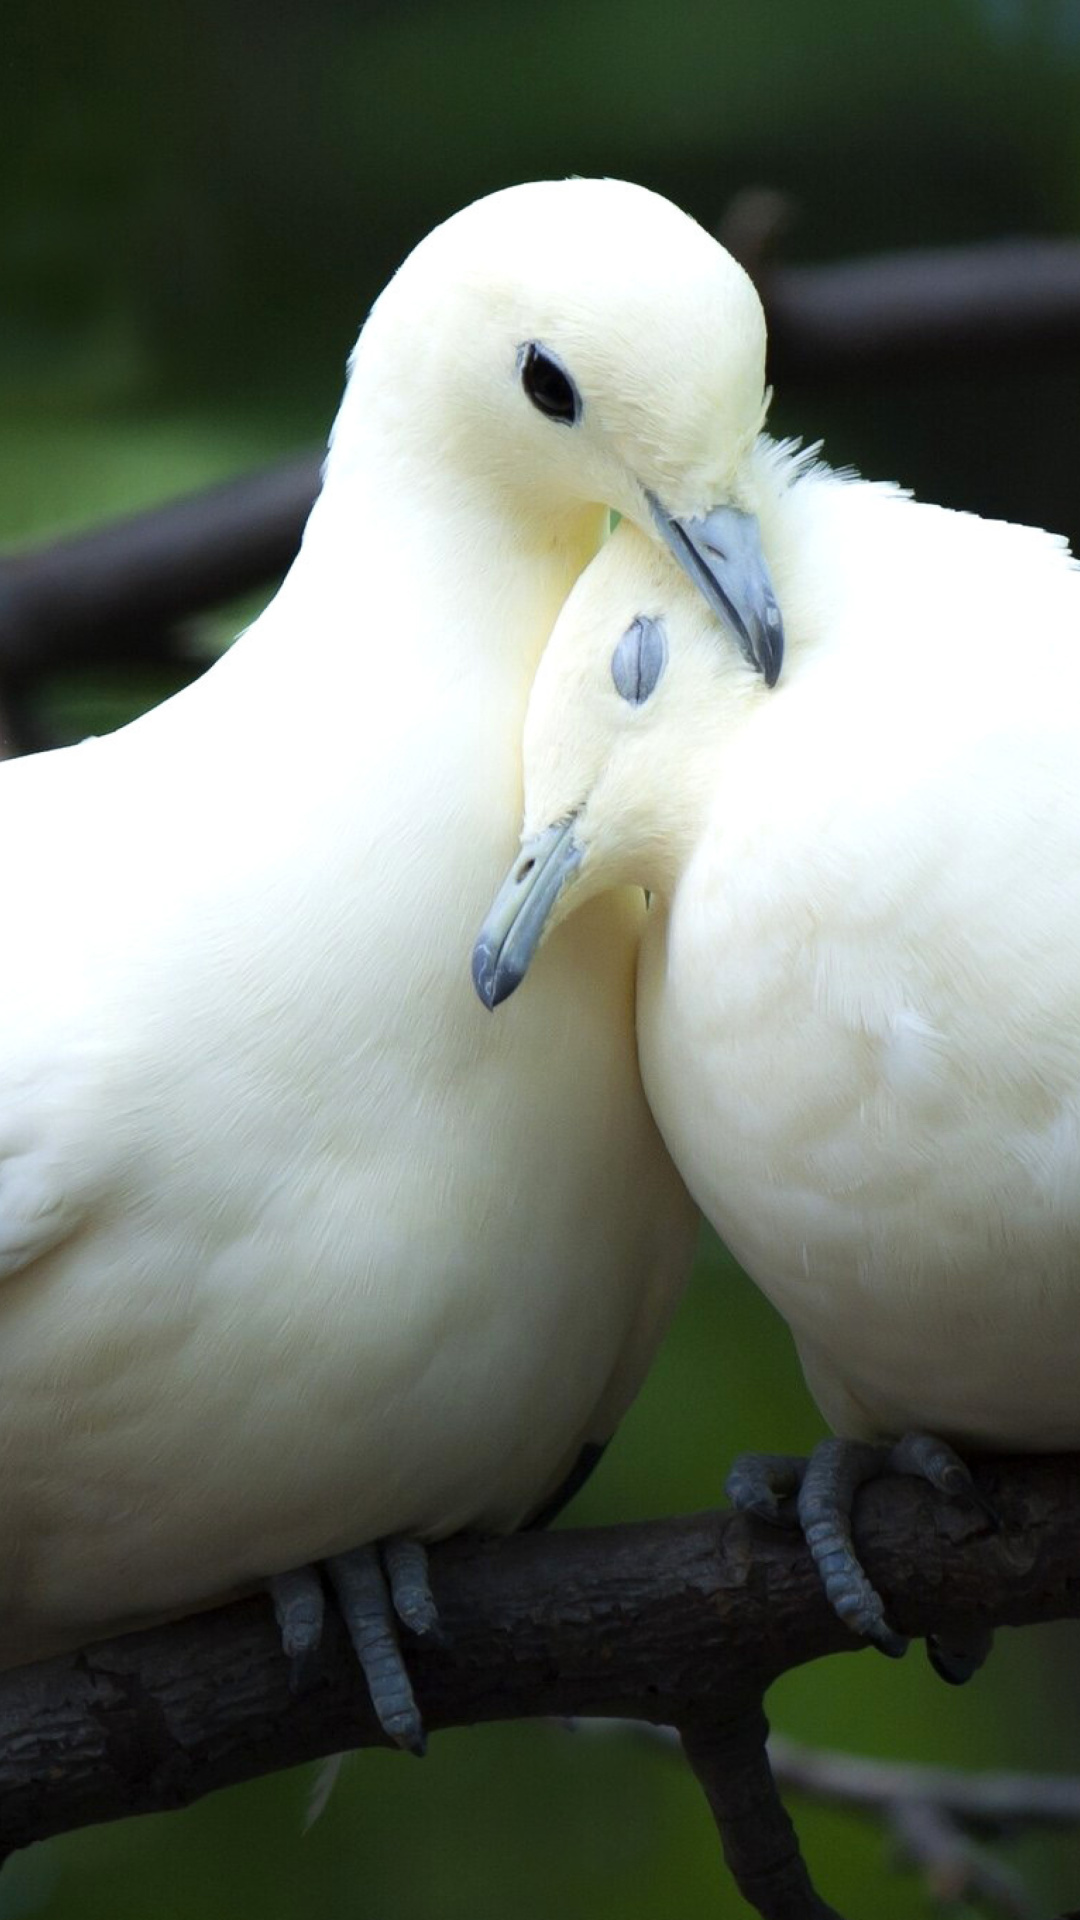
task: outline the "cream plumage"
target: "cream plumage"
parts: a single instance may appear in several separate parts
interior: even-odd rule
[[[1061,539],[916,503],[895,489],[849,478],[762,441],[748,480],[786,622],[787,668],[774,692],[712,644],[695,597],[662,554],[622,527],[572,592],[538,671],[525,729],[527,879],[516,862],[493,918],[501,951],[482,984],[493,1002],[520,979],[541,932],[611,884],[638,883],[659,896],[642,946],[637,1028],[645,1089],[666,1141],[693,1194],[736,1255],[789,1321],[814,1396],[838,1434],[883,1443],[922,1428],[961,1448],[1056,1449],[1080,1444],[1080,575]],[[527,911],[555,820],[563,824],[547,863],[548,916]],[[645,675],[627,699],[627,650]],[[948,1457],[930,1473],[956,1484]]]
[[[682,1284],[695,1217],[644,1106],[634,1053],[631,1000],[642,903],[629,893],[598,902],[543,966],[517,1021],[491,1025],[469,992],[466,962],[476,921],[510,852],[520,793],[519,737],[531,672],[561,600],[596,546],[609,507],[692,547],[692,516],[721,496],[745,531],[744,466],[763,411],[764,325],[750,282],[704,231],[657,196],[616,182],[575,181],[513,189],[466,210],[422,242],[376,305],[357,347],[320,494],[296,565],[267,611],[202,681],[119,734],[3,768],[6,936],[0,948],[0,1248],[7,1277],[0,1293],[0,1648],[7,1663],[236,1590],[306,1560],[384,1536],[517,1526],[558,1486],[585,1443],[606,1439],[638,1386]],[[696,559],[771,678],[780,664],[775,614],[759,560]]]

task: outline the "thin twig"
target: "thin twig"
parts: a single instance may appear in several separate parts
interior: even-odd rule
[[[895,1837],[901,1862],[919,1873],[931,1898],[942,1908],[955,1907],[963,1901],[1000,1920],[1038,1920],[1038,1910],[1022,1877],[990,1856],[968,1836],[945,1809],[926,1800],[908,1799],[881,1808]]]
[[[974,1831],[993,1834],[1026,1827],[1080,1827],[1080,1776],[1000,1771],[969,1771],[880,1758],[804,1744],[774,1731],[768,1739],[768,1753],[778,1785],[826,1805],[878,1816],[888,1806],[905,1802],[930,1803]],[[678,1756],[683,1746],[676,1728],[650,1722],[572,1721],[574,1731],[629,1734]]]
[[[1080,1777],[1012,1772],[970,1772],[817,1749],[774,1734],[769,1753],[779,1783],[814,1799],[873,1813],[890,1804],[913,1802],[930,1803],[975,1830],[994,1831],[1023,1826],[1080,1827]]]

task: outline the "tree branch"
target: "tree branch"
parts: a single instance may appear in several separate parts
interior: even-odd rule
[[[784,1737],[773,1736],[769,1749],[774,1771],[781,1784],[811,1799],[861,1812],[876,1813],[901,1802],[928,1802],[971,1831],[989,1833],[1032,1826],[1080,1827],[1080,1776],[998,1771],[967,1772],[959,1769],[876,1759],[857,1754],[817,1749]]]
[[[0,558],[0,672],[15,676],[50,668],[161,658],[175,624],[283,573],[293,558],[319,482],[320,458],[310,455],[116,521],[103,528]]]
[[[818,1750],[775,1736],[768,1749],[776,1782],[810,1799],[877,1817],[893,1831],[901,1857],[920,1873],[933,1901],[949,1909],[962,1902],[1007,1920],[1031,1920],[1036,1910],[1020,1875],[990,1855],[980,1841],[1029,1827],[1080,1827],[1080,1779],[1074,1777],[1000,1772],[968,1773],[955,1769],[873,1759],[866,1756]]]
[[[872,1758],[867,1755],[817,1748],[774,1734],[766,1747],[775,1786],[824,1805],[838,1807],[875,1820],[891,1830],[901,1859],[920,1873],[932,1901],[952,1910],[961,1901],[1004,1920],[1032,1920],[1035,1910],[1022,1878],[990,1854],[981,1841],[1014,1836],[1026,1827],[1080,1827],[1080,1778],[1070,1775],[971,1771]],[[686,1743],[672,1727],[604,1720],[578,1720],[566,1723],[573,1732],[611,1737],[628,1736],[660,1747],[672,1757],[683,1758]]]
[[[788,380],[921,366],[941,367],[957,359],[991,359],[1036,350],[1074,359],[1080,344],[1080,242],[1070,238],[1015,237],[954,247],[915,249],[814,266],[788,266],[777,259],[781,243],[795,223],[797,208],[790,196],[766,187],[751,187],[734,194],[717,228],[718,236],[754,279],[767,313],[773,376]]]
[[[519,1717],[597,1715],[681,1726],[698,1760],[705,1730],[748,1718],[778,1674],[826,1654],[858,1648],[829,1610],[800,1538],[733,1514],[708,1514],[633,1526],[515,1536],[500,1542],[450,1541],[432,1551],[433,1585],[448,1643],[442,1650],[409,1649],[410,1668],[429,1729]],[[0,1677],[0,1847],[5,1851],[73,1827],[186,1804],[219,1787],[381,1739],[342,1629],[331,1619],[320,1670],[303,1693],[293,1698],[267,1600],[253,1599]],[[985,1463],[978,1475],[1002,1522],[995,1532],[979,1512],[943,1504],[913,1480],[876,1482],[860,1497],[858,1537],[870,1575],[886,1594],[896,1626],[912,1634],[973,1621],[1013,1625],[1080,1616],[1080,1457]],[[771,1911],[823,1915],[827,1907],[805,1904]],[[743,1807],[736,1844],[753,1823]]]
[[[767,1754],[767,1722],[760,1703],[734,1710],[714,1708],[712,1719],[703,1715],[682,1730],[682,1748],[707,1798],[721,1837],[725,1860],[742,1895],[767,1920],[839,1920],[839,1916],[817,1896],[802,1858],[794,1827],[780,1799]]]
[[[960,1902],[1005,1920],[1039,1920],[1022,1878],[978,1846],[948,1813],[930,1801],[916,1799],[899,1801],[885,1810],[897,1842],[901,1860],[919,1872],[932,1899],[941,1907],[954,1909]]]
[[[836,263],[823,267],[777,266],[766,271],[761,288],[770,328],[770,355],[775,377],[785,380],[925,366],[941,368],[961,358],[965,363],[1033,352],[1074,360],[1080,345],[1080,243],[1071,239],[1015,239],[951,249],[925,249]]]

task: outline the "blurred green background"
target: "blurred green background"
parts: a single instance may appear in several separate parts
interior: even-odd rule
[[[784,252],[793,261],[1017,233],[1080,231],[1080,0],[916,0],[885,10],[854,0],[556,0],[551,4],[212,0],[149,7],[136,0],[5,0],[0,68],[0,540],[9,545],[97,522],[320,442],[336,405],[346,350],[385,275],[431,224],[480,192],[521,179],[574,172],[621,174],[662,190],[712,225],[739,188],[764,184],[792,195],[798,215]],[[33,1912],[61,1920],[204,1920],[242,1908],[272,1920],[360,1913],[397,1920],[473,1920],[496,1914],[590,1920],[740,1915],[703,1802],[677,1762],[628,1740],[528,1725],[439,1736],[424,1767],[378,1753],[353,1759],[322,1820],[302,1834],[310,1775],[279,1776],[178,1814],[75,1835],[15,1858],[0,1880],[0,1918]],[[1032,357],[1002,368],[786,385],[776,396],[775,428],[825,439],[829,455],[948,503],[1080,532],[1080,373]],[[570,1519],[593,1522],[715,1505],[732,1452],[753,1444],[798,1450],[820,1432],[782,1325],[708,1241],[688,1301],[643,1396]],[[778,1685],[770,1703],[776,1727],[810,1741],[961,1765],[1080,1769],[1080,1636],[1065,1629],[1001,1637],[991,1668],[960,1695],[935,1682],[917,1649],[900,1667],[868,1655],[823,1663]],[[850,1818],[794,1807],[821,1890],[844,1911],[895,1920],[929,1911],[923,1891],[894,1871],[883,1836]],[[1010,1851],[1047,1915],[1080,1899],[1080,1840],[1024,1839]],[[114,722],[160,690],[108,681],[54,687],[69,721]],[[206,623],[201,639],[213,645],[239,620],[235,608]]]

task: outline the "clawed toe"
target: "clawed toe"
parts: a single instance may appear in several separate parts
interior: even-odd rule
[[[903,1655],[909,1642],[888,1624],[883,1600],[866,1575],[854,1546],[850,1520],[859,1487],[884,1474],[911,1474],[923,1479],[947,1499],[973,1503],[995,1527],[998,1518],[965,1464],[949,1444],[927,1433],[911,1432],[890,1448],[832,1437],[821,1442],[807,1461],[784,1455],[743,1454],[735,1461],[726,1486],[733,1505],[775,1524],[800,1524],[831,1606],[849,1629],[895,1659]],[[927,1650],[934,1669],[951,1684],[962,1684],[983,1664],[993,1637],[979,1627],[928,1637]]]
[[[808,1459],[790,1455],[747,1453],[737,1458],[727,1479],[727,1495],[738,1510],[752,1513],[773,1524],[801,1526],[831,1605],[850,1630],[869,1639],[894,1658],[906,1651],[907,1642],[887,1625],[883,1603],[860,1566],[852,1541],[850,1521],[852,1505],[859,1486],[882,1470],[887,1450],[829,1438]]]
[[[438,1618],[428,1579],[426,1551],[419,1542],[395,1538],[383,1543],[382,1559],[377,1545],[366,1546],[326,1560],[326,1571],[340,1607],[353,1646],[368,1684],[373,1705],[383,1731],[396,1745],[421,1757],[426,1749],[426,1736],[397,1635],[395,1620],[425,1636],[437,1630]]]
[[[883,1600],[869,1580],[855,1551],[851,1528],[853,1506],[858,1489],[886,1469],[887,1449],[832,1437],[820,1443],[807,1463],[799,1493],[798,1512],[804,1535],[833,1609],[853,1633],[868,1639],[890,1658],[903,1657],[909,1642],[888,1625]]]
[[[429,1583],[426,1548],[418,1541],[394,1536],[380,1545],[373,1544],[330,1557],[322,1564],[368,1686],[375,1713],[384,1732],[398,1746],[421,1756],[426,1745],[422,1720],[398,1640],[397,1622],[419,1637],[442,1642],[438,1613]],[[291,1664],[293,1685],[300,1685],[322,1640],[325,1598],[318,1570],[305,1566],[273,1577],[268,1583],[284,1651]]]
[[[995,1532],[1001,1525],[996,1509],[975,1480],[967,1464],[948,1443],[930,1434],[914,1431],[903,1436],[890,1451],[886,1471],[921,1477],[945,1498],[977,1508]],[[993,1645],[993,1633],[989,1629],[973,1625],[958,1633],[951,1631],[947,1640],[940,1633],[927,1636],[927,1656],[936,1673],[951,1686],[966,1684],[985,1662]]]
[[[920,1431],[913,1431],[903,1436],[889,1451],[886,1471],[921,1478],[948,1499],[967,1502],[978,1508],[997,1530],[1001,1522],[991,1502],[978,1485],[966,1463],[947,1442]]]
[[[770,1524],[792,1527],[799,1526],[797,1499],[807,1464],[805,1457],[747,1451],[736,1458],[727,1477],[725,1490],[731,1503],[738,1511],[751,1513]]]
[[[382,1560],[395,1612],[399,1621],[415,1635],[442,1644],[443,1638],[437,1610],[430,1584],[427,1550],[421,1541],[394,1535],[382,1543]]]
[[[279,1630],[282,1649],[290,1665],[290,1678],[294,1691],[300,1688],[321,1643],[325,1608],[324,1592],[317,1570],[312,1567],[301,1567],[271,1577],[267,1584]]]

